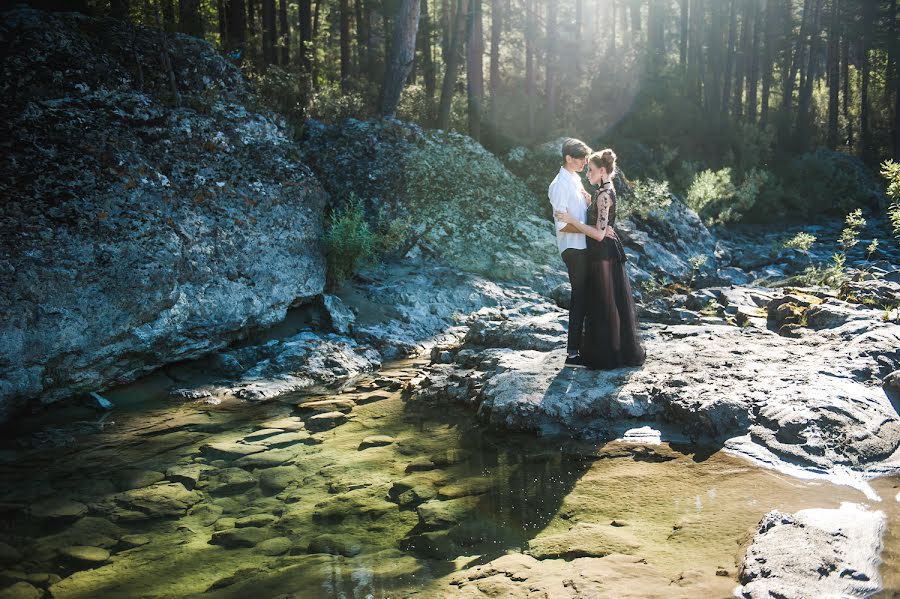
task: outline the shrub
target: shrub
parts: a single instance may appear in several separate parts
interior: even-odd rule
[[[619,218],[632,218],[636,216],[645,219],[653,210],[665,210],[670,205],[672,200],[667,181],[658,181],[651,179],[631,181],[632,187],[632,193],[627,196],[624,201],[619,202],[617,208],[617,214]]]
[[[786,241],[782,244],[784,248],[789,248],[798,249],[804,251],[808,251],[816,240],[816,237],[806,232],[799,232],[792,238]]]
[[[889,220],[895,237],[900,237],[900,164],[891,160],[883,162],[882,166],[881,175],[888,180],[887,194],[892,200],[887,211]]]
[[[858,207],[877,207],[881,202],[880,191],[864,165],[852,156],[820,148],[812,152],[808,152],[793,160],[788,170],[786,185],[790,202],[789,208],[800,216],[808,218],[825,213],[846,213]]]
[[[726,167],[718,171],[706,170],[700,172],[695,176],[686,196],[687,204],[700,215],[707,206],[719,200],[726,200],[732,198],[736,191],[731,179],[731,168]]]
[[[748,171],[742,182],[736,186],[732,179],[732,170],[727,167],[718,171],[706,170],[698,173],[688,191],[687,204],[694,209],[708,225],[742,221],[748,214],[759,211],[758,203],[763,199],[770,203],[771,197],[779,195],[776,179],[769,171],[754,168]]]
[[[859,232],[866,224],[866,220],[862,217],[862,213],[861,209],[856,209],[847,215],[845,221],[846,226],[842,231],[839,239],[839,243],[845,251],[855,246],[859,241]]]
[[[323,245],[327,266],[327,285],[329,289],[335,290],[362,268],[376,262],[377,258],[376,249],[377,241],[365,219],[365,210],[362,202],[354,195],[346,204],[339,207],[332,213],[329,226],[323,238]]]

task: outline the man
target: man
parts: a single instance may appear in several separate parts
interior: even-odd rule
[[[571,288],[569,315],[569,327],[567,341],[567,355],[565,367],[584,367],[579,353],[586,309],[587,258],[586,245],[586,236],[578,231],[574,226],[555,219],[558,247],[567,269]],[[549,186],[548,193],[554,212],[567,212],[584,224],[590,197],[584,188],[579,174],[584,170],[591,150],[585,143],[576,139],[570,138],[565,140],[561,151],[563,162],[558,174]]]

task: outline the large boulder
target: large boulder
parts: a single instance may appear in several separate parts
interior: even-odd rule
[[[546,199],[537,197],[494,156],[469,137],[458,133],[423,129],[415,125],[394,120],[366,121],[348,119],[331,127],[311,120],[304,128],[304,159],[316,172],[337,207],[355,196],[361,200],[371,224],[377,227],[393,226],[402,230],[402,247],[417,255],[432,257],[464,271],[507,280],[526,281],[548,292],[565,278],[555,241],[553,224],[541,214]],[[548,174],[548,185],[555,173]]]
[[[298,160],[298,151],[280,121],[245,109],[247,90],[239,72],[202,40],[69,13],[49,14],[20,7],[0,15],[0,147],[5,158],[0,165],[0,335],[0,422],[33,398],[46,402],[128,381],[168,362],[193,358],[224,346],[247,330],[280,322],[288,307],[322,293],[325,266],[318,245],[326,196],[310,170]],[[159,56],[162,42],[168,49],[177,98]]]

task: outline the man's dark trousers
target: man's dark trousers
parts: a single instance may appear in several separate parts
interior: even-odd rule
[[[588,269],[587,264],[587,250],[569,248],[563,251],[562,258],[567,268],[571,288],[569,312],[569,321],[567,347],[569,356],[580,350],[586,309],[587,296],[586,289]]]

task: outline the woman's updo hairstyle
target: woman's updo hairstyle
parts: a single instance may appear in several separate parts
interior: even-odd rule
[[[605,169],[610,178],[616,174],[616,155],[612,149],[608,148],[592,153],[589,159],[596,167]]]

